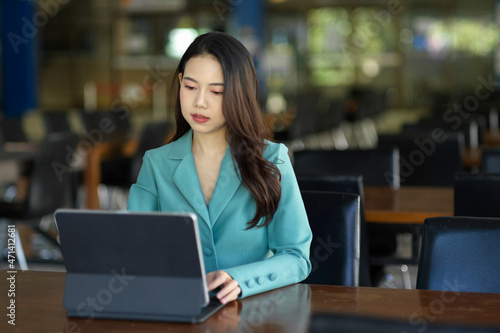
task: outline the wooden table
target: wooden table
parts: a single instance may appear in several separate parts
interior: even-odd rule
[[[7,297],[10,286],[7,279],[10,274],[3,270],[0,274],[0,308],[2,312],[0,323],[1,332],[135,332],[267,332],[280,333],[307,332],[312,316],[321,313],[358,316],[362,318],[370,317],[391,319],[407,325],[415,332],[420,332],[429,325],[446,324],[473,326],[491,326],[500,329],[500,294],[495,294],[394,289],[296,284],[233,302],[203,323],[194,325],[173,323],[68,318],[63,307],[63,293],[65,273],[55,272],[19,271],[15,275],[15,297]],[[15,299],[15,327],[8,324],[7,307],[11,299]]]
[[[388,257],[370,257],[370,263],[374,265],[401,264],[418,264],[421,231],[424,220],[429,217],[444,216],[454,216],[454,191],[452,187],[422,187],[404,186],[397,190],[394,190],[387,187],[365,187],[364,191],[365,197],[365,219],[370,230],[380,230],[383,232],[409,232],[412,236],[412,252],[410,258]]]
[[[470,147],[466,147],[463,153],[463,164],[466,169],[478,168],[481,166],[482,150],[485,148],[498,148],[500,145],[500,131],[489,131],[489,130],[483,133],[482,144],[477,147],[472,148]]]
[[[423,224],[426,217],[445,216],[453,216],[454,212],[454,192],[452,187],[418,187],[408,186],[395,190],[385,187],[381,187],[370,186],[364,188],[365,202],[365,218],[368,223]]]
[[[497,131],[489,131],[491,130],[484,132],[483,137],[484,145],[487,146],[499,146],[500,144],[500,131],[496,130]]]

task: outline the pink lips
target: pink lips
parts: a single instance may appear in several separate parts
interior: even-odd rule
[[[199,123],[203,123],[207,122],[210,118],[207,117],[200,114],[195,113],[197,114],[192,114],[192,116],[193,120]]]

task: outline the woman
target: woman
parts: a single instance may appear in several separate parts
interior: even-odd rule
[[[175,109],[176,115],[176,134],[168,145],[147,152],[136,184],[132,185],[127,209],[138,211],[188,211],[197,214],[209,290],[219,289],[216,295],[222,303],[301,281],[307,277],[311,269],[309,249],[312,236],[296,179],[285,146],[264,140],[266,130],[262,120],[258,100],[258,87],[255,69],[248,51],[238,40],[224,33],[213,32],[198,36],[184,54],[176,71],[175,84],[178,89]]]

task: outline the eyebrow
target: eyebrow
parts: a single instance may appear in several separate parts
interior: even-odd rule
[[[194,82],[194,83],[198,83],[198,81],[193,78],[189,77],[183,77],[183,79]],[[213,86],[224,86],[224,83],[211,83],[208,85]]]

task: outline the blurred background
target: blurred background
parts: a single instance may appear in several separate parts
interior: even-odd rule
[[[500,70],[500,0],[307,0],[0,0],[0,197],[11,206],[0,208],[0,241],[6,218],[17,220],[45,216],[35,233],[21,229],[21,237],[29,255],[61,261],[51,213],[59,207],[126,209],[129,186],[135,182],[144,151],[168,142],[174,128],[169,92],[175,69],[186,48],[200,34],[210,31],[223,31],[237,37],[252,54],[259,77],[262,110],[274,140],[287,144],[293,162],[294,153],[303,150],[350,150],[375,148],[384,136],[413,131],[426,131],[426,141],[436,128],[465,135],[452,148],[459,166],[455,169],[437,161],[452,178],[456,170],[478,171],[481,164],[481,148],[500,145],[498,117]],[[398,234],[398,252],[411,252],[411,236]],[[401,279],[395,281],[388,275],[375,285],[402,287]],[[62,132],[78,135],[77,142],[47,135]],[[67,177],[63,190],[56,190],[53,185],[64,183],[51,177]],[[402,159],[411,159],[416,147],[405,149]],[[103,121],[112,124],[110,132],[102,127]],[[50,167],[46,161],[58,162],[59,169]],[[409,268],[414,285],[415,266]],[[408,271],[406,264],[404,271],[398,266],[394,274]],[[439,181],[445,177],[433,171]],[[445,154],[445,161],[455,161]]]
[[[142,118],[168,117],[167,103],[169,86],[173,72],[183,51],[198,34],[213,30],[225,31],[239,38],[252,53],[259,73],[263,110],[269,114],[297,114],[301,103],[325,109],[335,107],[348,113],[357,108],[356,97],[368,92],[379,94],[383,101],[376,113],[390,112],[379,125],[381,130],[391,130],[400,123],[398,119],[412,119],[438,108],[442,111],[470,95],[476,95],[478,86],[490,83],[481,93],[486,94],[498,88],[491,84],[497,80],[500,63],[497,59],[499,39],[497,2],[493,0],[466,1],[436,0],[369,0],[363,1],[321,0],[75,0],[1,0],[2,65],[0,69],[1,80],[0,109],[4,117],[28,115],[42,109],[106,109],[126,105],[140,124]],[[283,131],[290,121],[273,122],[274,130],[283,138],[290,138],[293,133]],[[36,115],[29,134],[34,138],[42,136],[43,132],[37,132]]]

